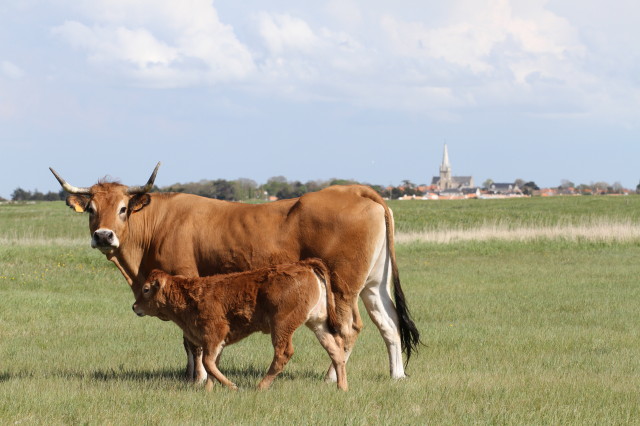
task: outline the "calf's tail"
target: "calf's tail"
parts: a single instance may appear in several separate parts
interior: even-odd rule
[[[321,281],[325,284],[326,295],[328,323],[329,329],[332,334],[336,334],[339,329],[339,323],[337,317],[335,306],[335,298],[332,290],[329,270],[323,261],[317,258],[313,258],[306,261],[313,269],[314,272]]]

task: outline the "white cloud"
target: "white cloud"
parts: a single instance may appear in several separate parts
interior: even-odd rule
[[[190,0],[183,2],[142,0],[142,1],[103,0],[86,6],[84,11],[94,22],[87,24],[72,20],[53,29],[53,33],[61,37],[73,46],[87,51],[90,61],[113,65],[134,77],[138,83],[164,87],[177,87],[198,84],[212,84],[244,78],[254,70],[255,66],[248,48],[238,41],[231,27],[220,22],[216,11],[208,0]]]
[[[140,69],[156,66],[168,66],[179,58],[178,50],[158,40],[148,31],[144,29],[138,29],[132,30],[125,27],[118,27],[112,28],[99,26],[89,27],[76,21],[70,21],[54,29],[54,34],[62,37],[75,47],[89,51],[89,59],[96,62],[124,62],[132,65]]]
[[[0,64],[0,70],[1,74],[8,78],[15,79],[20,79],[24,74],[21,68],[9,61],[2,61]]]
[[[306,53],[310,53],[314,48],[318,46],[319,40],[309,26],[304,20],[285,14],[275,14],[261,13],[258,18],[259,32],[269,49],[272,53],[277,55],[290,50]]]
[[[584,49],[577,40],[577,33],[566,20],[562,19],[543,9],[535,11],[536,18],[522,18],[515,16],[508,0],[496,0],[487,2],[465,3],[470,8],[465,8],[460,17],[454,14],[442,25],[435,27],[426,25],[420,22],[405,22],[388,15],[381,18],[381,26],[390,39],[392,49],[402,56],[416,61],[438,59],[470,71],[475,74],[486,74],[495,71],[498,66],[508,66],[523,57],[538,56],[550,56],[560,61],[567,59],[568,55],[583,55]],[[553,70],[532,68],[529,72],[541,72],[546,73]],[[524,67],[520,64],[520,71]]]
[[[623,90],[628,80],[636,75],[637,61],[623,57],[621,47],[607,49],[609,42],[601,30],[585,43],[585,16],[578,21],[568,8],[561,14],[546,0],[458,0],[445,4],[428,1],[409,7],[403,2],[394,5],[373,1],[365,6],[352,0],[332,0],[321,6],[305,6],[285,0],[276,5],[255,1],[222,15],[233,22],[223,22],[211,0],[98,0],[80,3],[70,0],[59,0],[82,14],[57,27],[53,33],[87,54],[87,58],[104,70],[142,84],[158,87],[178,87],[219,84],[259,94],[299,100],[334,100],[365,107],[407,110],[450,118],[460,111],[476,108],[515,105],[526,110],[583,114],[603,110],[630,111],[629,105],[638,98],[637,82],[627,91]],[[618,69],[620,58],[627,68]]]

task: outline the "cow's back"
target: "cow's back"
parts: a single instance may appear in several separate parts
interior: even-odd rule
[[[233,203],[186,194],[153,194],[152,202],[137,219],[149,242],[140,262],[139,281],[155,267],[169,273],[190,276],[206,276],[223,273],[243,271],[315,257],[323,260],[332,272],[343,270],[362,282],[384,235],[384,211],[377,193],[367,186],[333,186],[320,191],[306,194],[299,198],[260,204]]]

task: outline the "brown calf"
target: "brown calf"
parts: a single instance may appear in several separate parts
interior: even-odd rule
[[[156,269],[148,277],[133,307],[134,312],[139,316],[150,315],[175,322],[183,331],[187,339],[203,348],[203,364],[208,374],[207,389],[213,387],[212,376],[221,383],[233,389],[238,388],[218,370],[217,363],[223,347],[234,343],[255,332],[270,333],[274,350],[274,358],[267,373],[258,385],[258,389],[267,389],[282,370],[293,354],[292,335],[303,323],[311,329],[330,356],[337,375],[338,388],[347,390],[344,342],[335,332],[338,328],[335,318],[335,308],[327,269],[320,259],[309,259],[300,262],[275,266],[244,272],[196,278],[173,276]]]

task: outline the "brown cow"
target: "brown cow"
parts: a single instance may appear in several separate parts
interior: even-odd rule
[[[213,384],[212,377],[233,390],[238,388],[220,372],[217,365],[223,347],[234,343],[255,332],[270,333],[274,351],[274,358],[267,373],[258,385],[258,389],[267,389],[294,353],[292,338],[295,330],[304,324],[310,328],[328,353],[337,372],[338,389],[347,390],[344,347],[341,339],[330,332],[336,325],[330,283],[325,265],[319,259],[309,259],[296,263],[269,267],[251,271],[198,278],[190,278],[169,275],[159,270],[152,271],[133,306],[134,311],[138,316],[150,315],[173,321],[181,328],[188,339],[203,348],[203,365],[209,375],[207,386],[209,390]]]
[[[391,378],[405,378],[402,350],[406,352],[407,362],[419,343],[419,332],[410,316],[398,275],[393,238],[393,220],[391,212],[379,194],[367,186],[334,186],[297,198],[262,204],[247,204],[222,201],[181,193],[150,193],[160,163],[158,163],[145,187],[130,187],[116,183],[99,183],[87,188],[79,188],[69,184],[51,169],[63,188],[70,193],[66,203],[78,212],[88,211],[92,247],[99,249],[118,267],[137,297],[149,273],[156,268],[169,273],[194,277],[249,270],[313,257],[322,259],[329,269],[334,294],[339,333],[343,337],[347,360],[362,325],[357,306],[357,296],[361,297],[371,318],[380,331],[387,347]],[[187,374],[199,381],[207,377],[201,362],[201,351],[193,349],[185,340],[188,355]],[[337,380],[332,366],[327,373],[327,380]],[[392,285],[396,304],[389,293]]]

